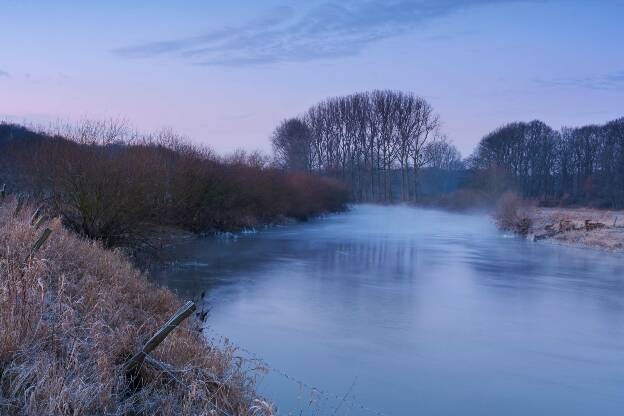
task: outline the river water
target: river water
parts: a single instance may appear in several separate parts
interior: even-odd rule
[[[207,337],[226,336],[248,359],[252,353],[265,360],[270,369],[259,381],[259,390],[277,404],[281,414],[392,415],[624,415],[624,256],[544,243],[533,243],[499,232],[487,216],[458,214],[399,206],[358,205],[348,212],[298,225],[286,226],[231,238],[192,240],[168,251],[175,261],[153,277],[185,297],[196,297],[203,291],[210,308]]]

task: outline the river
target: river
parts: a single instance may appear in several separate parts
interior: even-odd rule
[[[207,336],[216,339],[225,335],[246,358],[256,354],[267,362],[270,371],[259,380],[259,390],[277,404],[281,414],[392,415],[624,415],[624,255],[526,241],[500,232],[486,215],[468,215],[400,206],[358,205],[343,213],[305,223],[226,238],[199,239],[180,244],[167,251],[174,261],[153,277],[184,297],[197,298],[202,291],[210,308]]]

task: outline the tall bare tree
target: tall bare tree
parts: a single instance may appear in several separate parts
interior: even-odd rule
[[[306,123],[296,118],[294,118],[283,121],[275,130],[272,137],[272,143],[274,151],[278,164],[291,170],[298,171],[312,171],[312,137],[311,130]]]
[[[418,172],[428,161],[423,151],[425,146],[436,139],[439,122],[431,107],[424,99],[409,93],[384,90],[353,94],[348,96],[327,99],[309,109],[302,119],[307,126],[311,138],[306,143],[310,169],[325,175],[338,177],[350,186],[353,197],[358,200],[379,200],[386,201],[398,198],[405,200],[416,197]],[[297,161],[288,162],[290,140],[284,139],[287,130],[284,122],[276,131],[273,138],[276,155],[286,166],[294,167]],[[397,174],[399,178],[399,191],[395,190]]]

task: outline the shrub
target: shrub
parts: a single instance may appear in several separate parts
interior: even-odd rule
[[[347,200],[347,191],[335,181],[300,173],[290,173],[271,167],[257,154],[238,153],[231,158],[219,158],[208,150],[193,146],[168,133],[153,137],[115,139],[116,128],[112,134],[108,129],[83,128],[72,138],[33,133],[25,137],[22,128],[13,126],[22,135],[15,135],[5,124],[0,132],[0,162],[5,179],[14,188],[27,190],[36,197],[47,201],[54,213],[61,216],[67,226],[90,238],[98,240],[109,246],[136,245],[153,226],[174,226],[197,232],[230,230],[278,220],[285,215],[303,219],[322,213],[341,209]]]
[[[526,200],[524,200],[514,192],[507,192],[502,195],[498,201],[496,209],[496,219],[499,226],[503,229],[513,231],[522,235],[526,235],[529,233],[532,222],[532,209]]]

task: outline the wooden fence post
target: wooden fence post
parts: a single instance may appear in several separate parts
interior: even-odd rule
[[[15,210],[13,214],[14,217],[17,217],[20,212],[22,208],[24,203],[24,199],[23,195],[19,195],[17,199],[17,204]]]
[[[195,311],[196,307],[195,303],[191,301],[187,301],[183,306],[179,308],[165,324],[148,340],[140,351],[124,364],[123,368],[126,373],[141,365],[145,359],[145,357],[159,345],[175,327],[176,327],[185,319]]]
[[[31,250],[31,253],[34,253],[38,251],[48,239],[52,232],[52,230],[48,228],[46,228],[41,235],[37,241],[36,241]]]
[[[36,252],[40,249],[50,236],[52,232],[52,230],[48,228],[46,228],[42,233],[35,243],[33,245],[31,249],[29,254],[25,257],[24,262],[25,262],[29,261]]]
[[[34,212],[31,217],[30,221],[30,225],[33,226],[34,226],[37,220],[41,214],[42,210],[43,210],[43,206],[39,206]]]
[[[43,215],[39,217],[33,226],[35,229],[39,229],[39,228],[45,221],[47,216]]]

